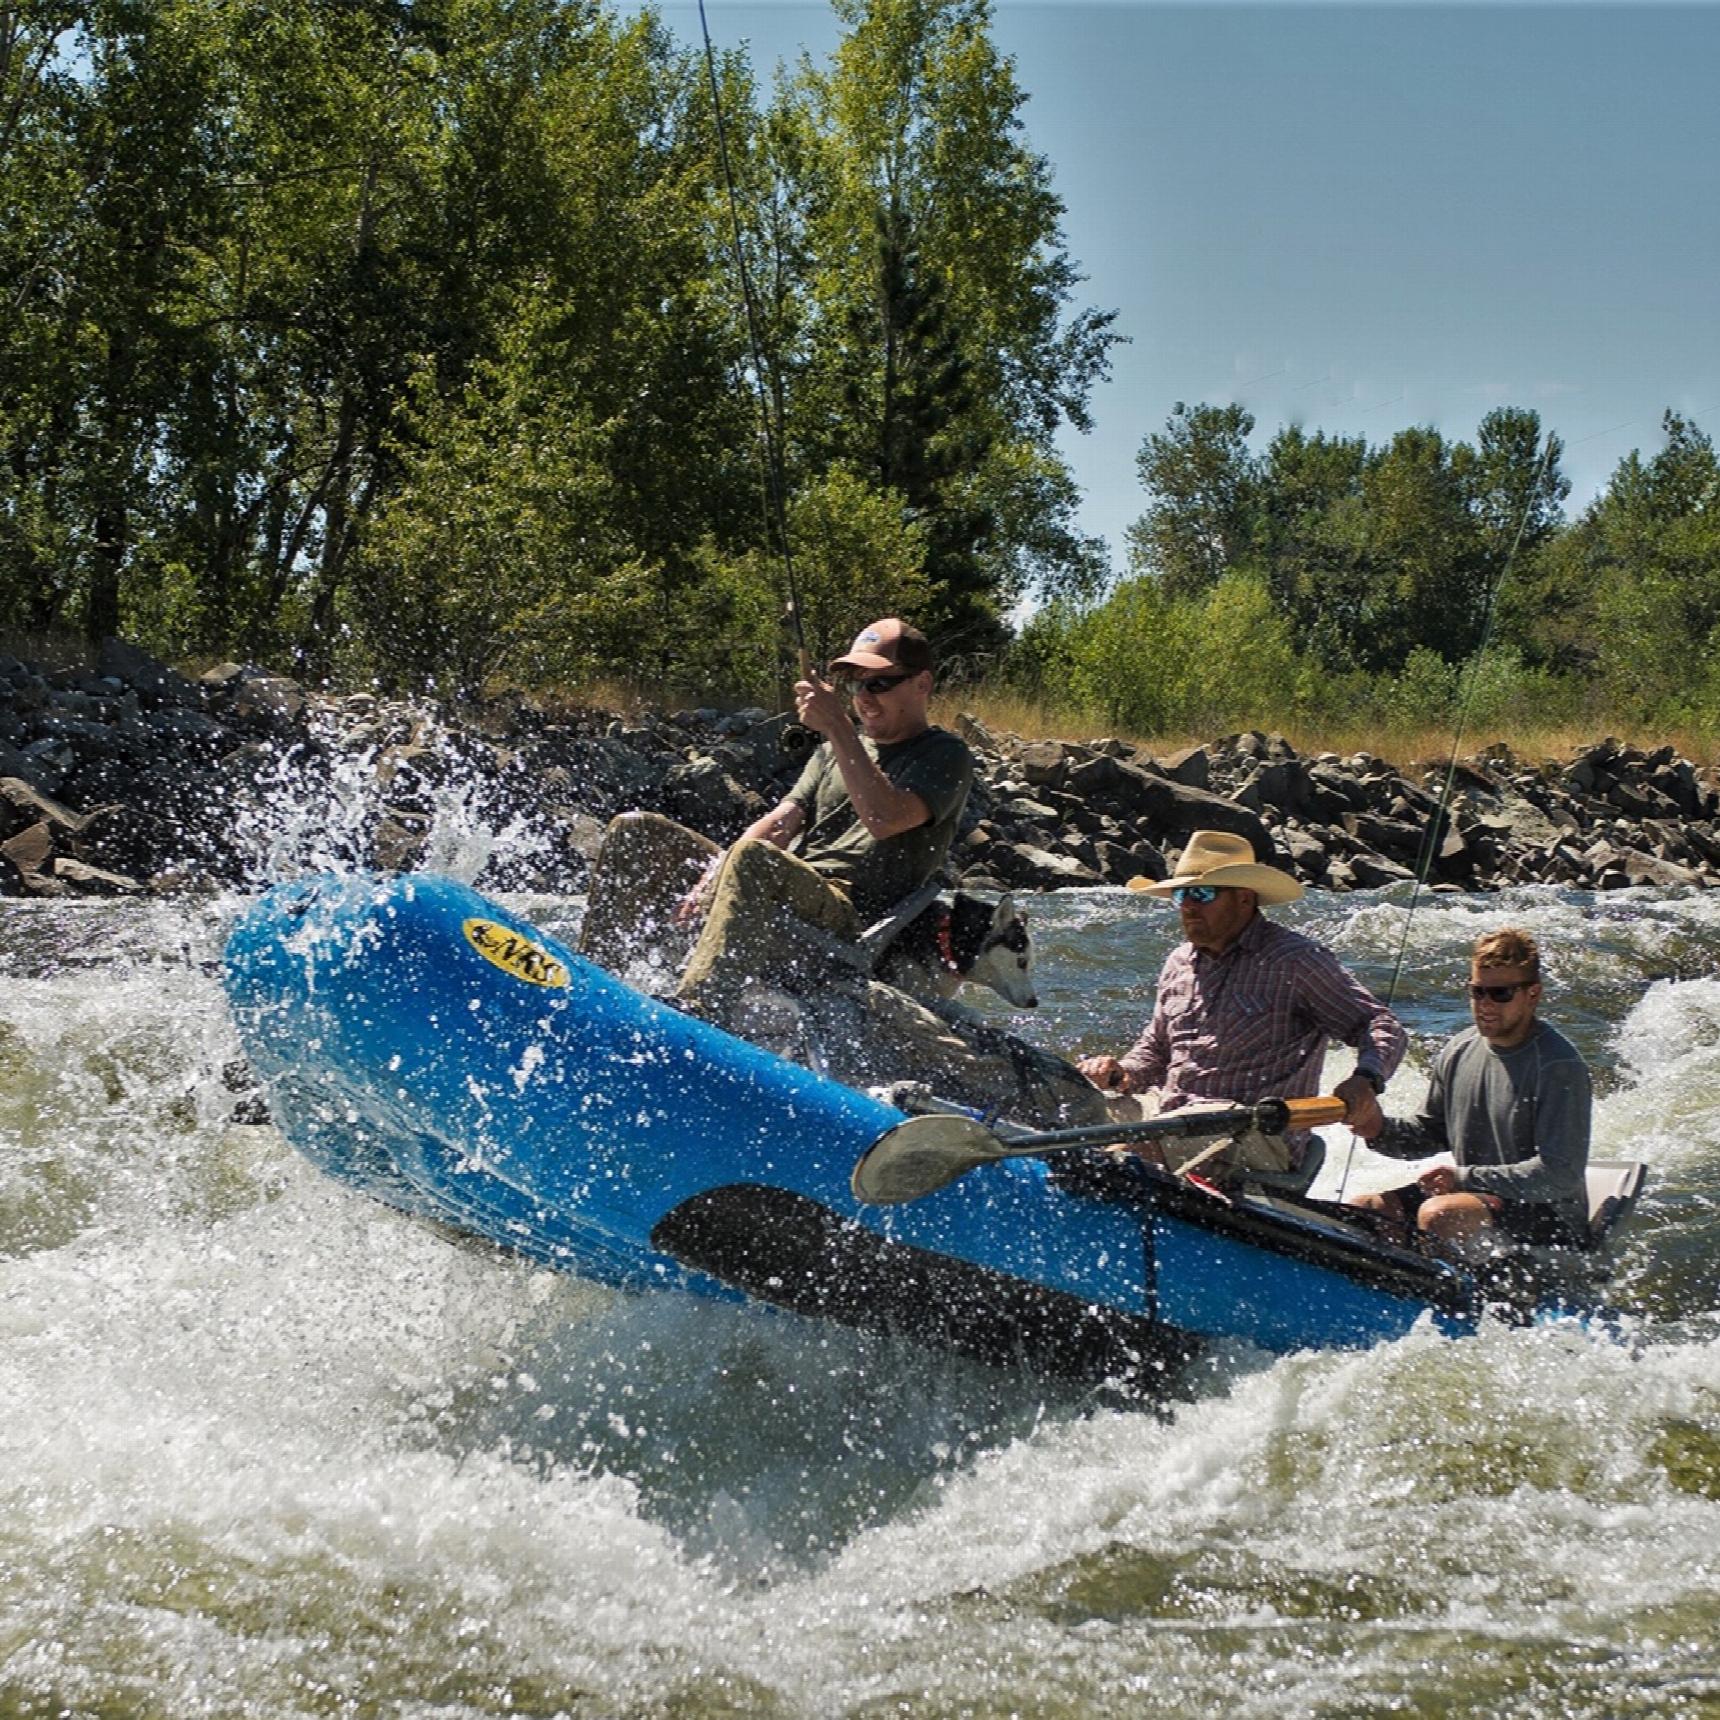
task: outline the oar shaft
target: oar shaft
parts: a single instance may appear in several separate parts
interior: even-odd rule
[[[1005,1143],[1013,1150],[1037,1152],[1092,1145],[1121,1144],[1144,1140],[1168,1138],[1191,1133],[1232,1133],[1255,1125],[1255,1108],[1239,1107],[1227,1110],[1174,1112],[1132,1123],[1099,1124],[1035,1133]]]
[[[855,1164],[850,1185],[857,1199],[881,1205],[914,1200],[940,1189],[979,1166],[1002,1160],[1043,1156],[1060,1151],[1170,1137],[1235,1135],[1252,1128],[1269,1135],[1341,1120],[1348,1107],[1334,1096],[1295,1100],[1270,1099],[1253,1106],[1177,1112],[1131,1124],[1096,1125],[1056,1131],[999,1136],[961,1106],[905,1118],[876,1139]]]
[[[1034,1152],[1092,1145],[1118,1144],[1191,1135],[1232,1134],[1252,1127],[1269,1136],[1341,1121],[1348,1110],[1343,1100],[1328,1095],[1299,1099],[1269,1099],[1250,1106],[1239,1106],[1223,1110],[1182,1109],[1132,1123],[1099,1124],[1030,1134],[1005,1142],[1012,1152]]]

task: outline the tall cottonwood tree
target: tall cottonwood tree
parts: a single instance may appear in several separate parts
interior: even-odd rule
[[[1246,559],[1253,545],[1261,502],[1258,461],[1246,442],[1254,427],[1254,417],[1237,404],[1188,406],[1178,401],[1163,430],[1147,436],[1137,457],[1137,470],[1150,502],[1144,514],[1127,529],[1131,562],[1135,572],[1156,579],[1170,598],[1198,596]]]
[[[1489,589],[1496,592],[1494,631],[1495,641],[1518,651],[1527,663],[1539,665],[1558,661],[1557,632],[1571,602],[1543,572],[1544,551],[1564,525],[1563,504],[1572,488],[1560,465],[1564,445],[1552,431],[1543,433],[1539,414],[1529,409],[1501,408],[1487,414],[1479,425],[1474,447],[1458,444],[1452,461],[1468,494]]]
[[[955,652],[983,651],[1001,640],[1003,611],[1028,587],[1055,589],[1092,578],[1095,550],[1074,528],[1075,490],[1053,440],[1061,424],[1087,428],[1089,391],[1108,371],[1112,314],[1073,304],[1081,276],[1066,250],[1049,163],[1026,146],[1015,66],[992,42],[988,0],[836,0],[845,33],[826,69],[805,62],[778,95],[771,135],[784,142],[777,171],[794,177],[802,250],[811,261],[787,401],[796,460],[816,470],[838,462],[895,494],[925,533],[929,624]]]
[[[52,626],[73,593],[66,570],[72,554],[71,513],[65,490],[76,478],[67,461],[80,392],[68,350],[77,348],[76,319],[65,302],[65,283],[81,181],[74,127],[80,112],[80,85],[69,69],[82,5],[0,5],[0,614],[11,626],[34,631]]]
[[[6,577],[20,620],[38,627],[72,624],[97,637],[119,630],[125,572],[148,528],[161,478],[160,431],[197,343],[194,307],[204,257],[219,235],[224,138],[220,32],[206,32],[197,6],[175,0],[123,0],[81,8],[33,8],[34,30],[9,13],[3,30],[5,91],[0,181],[8,217],[1,240],[10,316],[0,319],[0,392],[4,405]]]
[[[471,682],[501,668],[523,679],[627,672],[666,685],[682,684],[702,612],[696,589],[708,575],[712,547],[750,546],[762,528],[740,302],[719,267],[728,242],[709,99],[699,68],[647,17],[621,21],[593,12],[556,65],[539,65],[531,96],[539,217],[527,262],[490,318],[491,348],[460,378],[426,367],[394,445],[402,480],[374,528],[356,609],[379,672],[394,677]],[[724,107],[745,113],[743,81],[729,89]]]
[[[1270,443],[1258,476],[1260,496],[1259,559],[1276,611],[1284,616],[1301,648],[1333,668],[1350,669],[1362,659],[1376,601],[1375,570],[1368,551],[1368,521],[1362,497],[1362,476],[1369,457],[1365,438],[1334,437],[1293,426],[1281,430]]]

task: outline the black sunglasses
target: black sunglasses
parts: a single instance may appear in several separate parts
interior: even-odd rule
[[[894,675],[881,674],[863,678],[844,678],[843,685],[848,694],[863,692],[873,695],[878,695],[913,678],[911,674],[903,673]]]
[[[1486,1000],[1501,1004],[1507,1002],[1519,991],[1538,982],[1533,980],[1526,980],[1499,985],[1468,984],[1464,988],[1469,998],[1474,1001]]]

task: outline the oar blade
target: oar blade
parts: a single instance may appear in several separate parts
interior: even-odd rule
[[[895,1204],[911,1201],[941,1189],[979,1165],[1007,1156],[1003,1143],[975,1119],[954,1115],[932,1114],[908,1118],[879,1137],[856,1162],[850,1184],[857,1199],[869,1204]]]

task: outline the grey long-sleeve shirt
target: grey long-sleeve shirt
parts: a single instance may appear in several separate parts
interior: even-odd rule
[[[1371,1146],[1390,1157],[1415,1158],[1449,1150],[1456,1164],[1458,1187],[1517,1201],[1547,1203],[1558,1207],[1579,1230],[1587,1227],[1585,1176],[1590,1144],[1591,1086],[1588,1068],[1572,1043],[1549,1023],[1539,1021],[1521,1046],[1497,1051],[1472,1027],[1455,1036],[1437,1054],[1424,1110],[1414,1119],[1390,1120]]]

